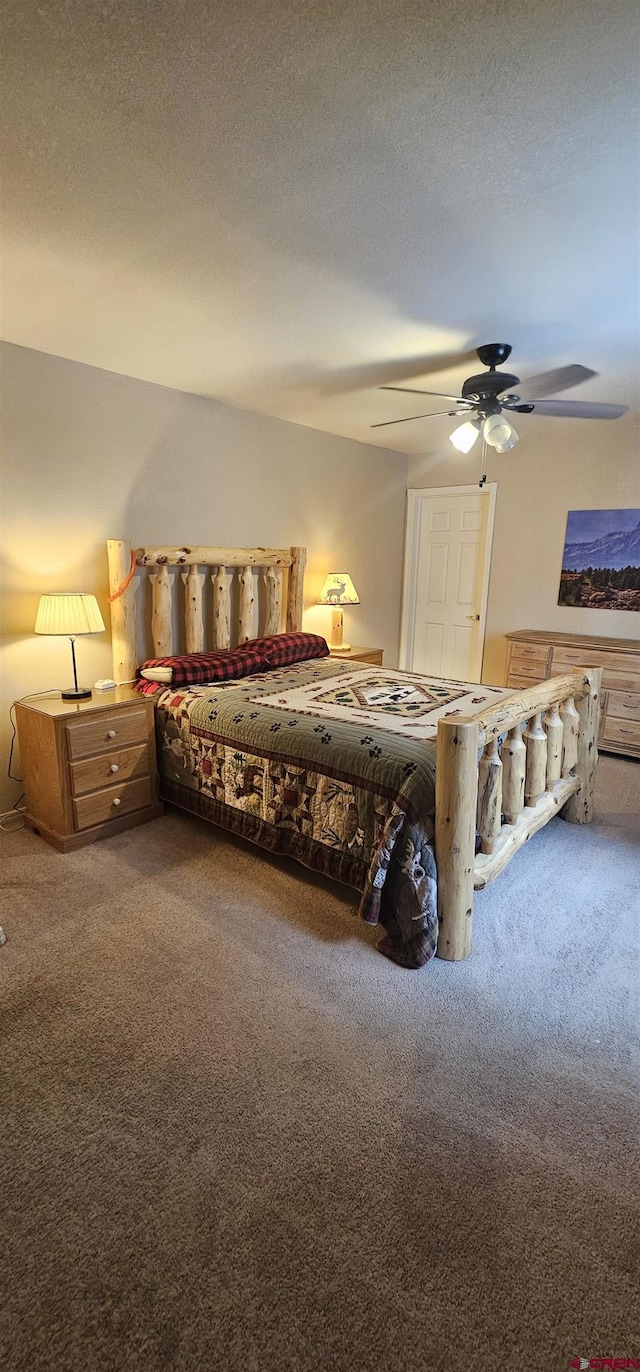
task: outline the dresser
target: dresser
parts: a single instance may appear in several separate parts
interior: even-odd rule
[[[348,650],[344,651],[330,648],[330,656],[338,658],[347,661],[354,661],[367,663],[378,666],[383,666],[383,649],[358,646],[351,646]]]
[[[58,850],[66,852],[146,822],[164,812],[158,798],[153,701],[122,685],[79,702],[63,701],[59,695],[26,697],[14,704],[26,801],[25,822]]]
[[[601,666],[603,670],[603,706],[598,747],[602,750],[640,758],[640,641],[547,632],[535,630],[519,630],[506,635],[508,645],[505,684],[514,689],[520,689],[539,681],[569,672],[575,667]]]

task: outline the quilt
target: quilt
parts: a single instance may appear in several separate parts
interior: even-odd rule
[[[360,894],[358,913],[369,924],[381,923],[385,931],[380,950],[404,967],[420,967],[435,954],[438,933],[436,871],[433,844],[435,796],[435,742],[440,715],[464,714],[509,692],[330,659],[317,659],[223,683],[162,691],[156,702],[162,797],[212,820],[274,852],[291,855],[308,866],[355,888]]]

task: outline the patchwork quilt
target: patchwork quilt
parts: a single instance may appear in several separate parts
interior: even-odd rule
[[[437,943],[436,872],[433,845],[436,722],[443,715],[465,714],[509,692],[330,659],[315,659],[230,682],[164,691],[155,698],[162,797],[200,814],[276,852],[291,855],[307,865],[359,890],[358,914],[371,925],[380,922],[386,930],[380,949],[403,966],[420,967],[434,955]]]

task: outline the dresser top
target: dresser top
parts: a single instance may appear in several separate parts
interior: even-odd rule
[[[520,630],[506,633],[505,637],[509,640],[536,642],[560,646],[573,646],[586,648],[595,647],[599,649],[609,649],[621,651],[631,650],[640,653],[640,637],[633,639],[627,639],[555,632],[549,632],[541,630]]]

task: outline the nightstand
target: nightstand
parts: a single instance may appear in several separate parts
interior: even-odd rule
[[[364,662],[379,666],[383,666],[383,649],[358,646],[352,646],[346,651],[341,651],[330,648],[330,656],[347,661],[353,661]]]
[[[15,706],[26,802],[25,822],[58,850],[67,852],[143,823],[164,813],[158,798],[153,701],[133,691],[129,686],[121,686],[106,692],[94,692],[90,700],[67,702],[59,696],[22,698]]]

